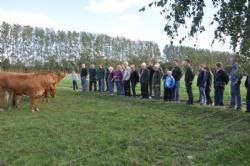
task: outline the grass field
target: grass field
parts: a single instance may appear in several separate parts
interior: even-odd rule
[[[110,96],[105,93],[87,93],[83,96],[80,92],[73,92],[71,88],[71,81],[67,78],[63,80],[58,88],[58,94],[55,99],[51,99],[49,103],[39,103],[40,112],[32,113],[29,110],[28,100],[24,99],[19,109],[14,111],[5,111],[0,114],[0,165],[109,165],[219,165],[250,165],[250,160],[249,156],[250,152],[250,115],[246,113],[236,111],[225,108],[217,108],[209,106],[200,107],[199,105],[188,106],[183,103],[168,103],[160,101]],[[185,100],[186,95],[183,88],[181,94]],[[195,89],[196,99],[198,94]]]

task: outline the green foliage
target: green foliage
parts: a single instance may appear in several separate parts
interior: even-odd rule
[[[80,91],[74,93],[71,87],[71,79],[68,77],[60,83],[56,99],[50,99],[49,103],[39,102],[40,112],[34,113],[29,112],[28,99],[23,97],[19,110],[1,112],[0,129],[0,161],[1,165],[50,165],[249,165],[250,160],[249,156],[250,150],[250,131],[249,127],[250,115],[224,108],[219,108],[195,105],[191,106],[186,106],[185,104],[150,100],[142,100],[138,98],[129,98],[113,96],[109,96],[103,93],[87,93],[83,96]],[[196,97],[199,90],[195,89]],[[180,86],[184,88],[184,83]],[[182,97],[185,92],[183,90]]]

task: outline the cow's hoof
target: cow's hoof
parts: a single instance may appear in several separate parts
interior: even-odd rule
[[[32,109],[31,111],[32,113],[36,112],[36,111]]]
[[[39,108],[36,108],[37,113],[39,110],[40,112]]]
[[[1,108],[0,107],[0,112],[3,112],[5,110]]]

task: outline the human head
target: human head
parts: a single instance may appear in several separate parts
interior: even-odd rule
[[[122,64],[124,64],[124,68],[127,68],[128,66],[128,62],[126,61]]]
[[[233,64],[237,63],[236,57],[231,57],[230,60],[231,64]]]
[[[102,63],[101,65],[100,63],[99,68],[103,68]]]
[[[152,67],[154,64],[152,61],[149,61],[148,66]]]
[[[187,58],[188,59],[185,59],[183,63],[185,67],[186,66],[187,66],[191,64],[191,60]]]
[[[200,70],[203,70],[205,66],[205,64],[200,64],[199,66]]]
[[[173,66],[179,66],[179,59],[174,59],[173,64]]]
[[[133,64],[130,66],[132,71],[135,71],[135,65]]]
[[[224,65],[220,62],[217,62],[216,64],[216,68],[217,70],[222,68],[223,66]]]
[[[120,71],[122,70],[122,66],[121,65],[117,65],[117,70],[121,70]]]
[[[108,67],[109,72],[112,72],[113,71],[113,67],[111,66]]]
[[[90,68],[94,69],[92,68],[95,68],[95,66],[96,65],[92,64],[91,63]]]
[[[206,71],[210,72],[210,68],[206,66],[205,68],[204,66],[205,71]]]
[[[172,71],[168,70],[167,73],[168,76],[171,76],[172,75]]]
[[[158,63],[154,65],[154,70],[158,70],[160,68],[160,64]]]
[[[82,68],[85,68],[86,67],[85,64],[82,64]]]
[[[146,64],[144,61],[141,65],[141,69],[145,69],[147,65]]]

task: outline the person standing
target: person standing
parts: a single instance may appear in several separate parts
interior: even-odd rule
[[[99,92],[104,92],[104,83],[105,75],[105,71],[102,65],[99,65],[99,67],[97,73],[98,82],[99,88]]]
[[[225,84],[226,86],[229,81],[229,78],[227,74],[223,69],[223,64],[219,62],[217,63],[216,64],[216,70],[214,78],[215,95],[215,106],[224,106],[224,101],[223,103],[224,98],[224,94]]]
[[[232,58],[231,60],[232,64],[231,68],[230,77],[229,77],[231,82],[230,89],[231,99],[230,106],[228,107],[232,108],[236,108],[237,110],[241,110],[242,104],[240,88],[242,76],[237,72],[239,72],[238,67],[239,69],[239,65],[235,58]]]
[[[172,71],[170,71],[167,69],[166,69],[164,77],[163,76],[164,82],[164,101],[172,101],[173,99],[173,92],[175,91],[173,91],[175,84],[175,80],[173,76],[172,75]]]
[[[207,102],[206,104],[208,105],[212,105],[213,103],[213,101],[210,94],[211,94],[211,89],[212,85],[213,75],[209,67],[206,66],[205,69],[206,74],[207,72],[207,81],[205,90]]]
[[[184,63],[185,69],[185,82],[186,90],[188,95],[188,99],[187,104],[193,104],[193,98],[192,85],[195,75],[192,68],[191,64],[191,60],[189,59],[185,59]]]
[[[81,78],[82,88],[82,93],[84,94],[86,90],[86,80],[88,73],[87,69],[86,68],[85,64],[82,64],[81,75],[80,73]]]
[[[109,71],[108,80],[109,88],[108,92],[109,90],[110,95],[114,95],[114,86],[113,71],[113,67],[110,65],[108,69]]]
[[[94,91],[97,91],[96,78],[96,72],[95,65],[93,64],[91,64],[89,70],[89,91],[92,92],[92,88],[94,84]]]
[[[149,86],[150,72],[146,67],[146,63],[142,63],[141,66],[141,74],[140,78],[141,90],[141,94],[143,99],[149,99]]]
[[[152,83],[153,79],[154,70],[153,67],[154,66],[153,62],[149,62],[147,69],[148,69],[149,73],[149,96],[150,100],[152,97],[153,85],[153,81]]]
[[[113,67],[109,64],[107,68],[106,67],[105,76],[105,81],[106,87],[106,91],[109,91],[109,83],[108,79],[110,72],[109,67]]]
[[[78,90],[78,86],[77,83],[78,77],[75,71],[73,71],[71,75],[73,85],[73,89],[74,91]]]
[[[200,99],[200,103],[201,105],[205,105],[207,101],[206,96],[205,90],[207,82],[207,73],[204,68],[206,67],[204,66],[206,65],[202,64],[201,63],[199,73],[197,79],[197,85],[199,88]]]
[[[180,80],[182,76],[182,72],[180,67],[179,66],[179,61],[180,60],[176,59],[173,61],[172,76],[174,77],[175,81],[175,85],[173,89],[173,100],[177,102],[180,102],[179,92],[180,86]]]
[[[152,80],[153,84],[154,96],[155,99],[160,99],[161,95],[161,80],[163,75],[161,70],[160,68],[160,64],[155,64],[154,67],[154,72]]]
[[[250,113],[250,75],[248,75],[246,80],[245,83],[245,87],[247,88],[246,103],[247,106],[245,107],[247,107],[246,112]]]
[[[134,64],[131,65],[131,70],[132,70],[130,79],[131,83],[131,86],[133,97],[136,97],[136,85],[139,81],[139,73],[137,72]]]
[[[126,96],[131,96],[130,83],[131,70],[129,66],[128,67],[128,62],[124,62],[124,67],[123,80],[124,94]]]
[[[113,73],[113,78],[116,85],[117,90],[117,94],[120,95],[122,95],[122,77],[123,79],[122,69],[121,65],[117,65],[116,71]]]

